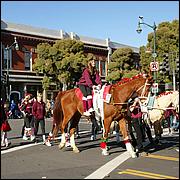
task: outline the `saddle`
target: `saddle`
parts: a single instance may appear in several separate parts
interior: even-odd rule
[[[92,95],[93,108],[95,112],[95,117],[97,120],[104,119],[103,116],[104,116],[104,112],[103,108],[104,106],[104,102],[108,103],[110,102],[111,94],[109,94],[110,89],[111,85],[105,86],[107,85],[102,86],[102,89],[98,90],[98,89],[93,90]],[[79,88],[76,88],[75,91],[76,96],[82,101],[83,95],[83,94]]]
[[[104,102],[105,102],[109,103],[111,95],[109,93],[110,89],[112,85],[107,85],[109,86],[104,85],[101,90],[93,90],[92,95],[93,100],[94,102],[95,94],[100,93],[98,94],[103,94],[103,96]],[[76,96],[82,101],[83,95],[82,90],[81,92],[80,88],[76,88],[75,91]]]

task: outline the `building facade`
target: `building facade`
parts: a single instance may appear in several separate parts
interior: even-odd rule
[[[72,32],[68,33],[62,30],[53,30],[41,28],[38,28],[21,24],[9,23],[1,20],[1,86],[1,95],[3,99],[7,99],[9,100],[14,99],[17,103],[27,93],[32,93],[35,97],[38,92],[42,92],[42,85],[41,81],[43,78],[43,74],[38,74],[32,70],[32,66],[37,55],[36,50],[38,43],[48,43],[52,45],[58,40],[66,38],[75,39],[79,40],[84,43],[85,53],[91,53],[95,55],[97,59],[96,62],[96,67],[99,69],[101,77],[104,81],[107,74],[107,68],[110,61],[110,57],[113,52],[114,51],[119,48],[129,47],[133,50],[134,54],[135,61],[139,61],[139,50],[138,48],[125,45],[110,41],[109,37],[105,40],[82,36],[76,34]],[[45,98],[54,98],[59,90],[56,86],[56,84],[52,84],[47,92],[43,91]],[[18,44],[18,50],[12,45],[15,37]]]

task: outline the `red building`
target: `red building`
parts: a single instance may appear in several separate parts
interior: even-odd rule
[[[8,100],[13,99],[17,101],[23,97],[26,92],[31,93],[36,96],[37,92],[42,91],[42,85],[41,80],[43,79],[43,75],[38,75],[32,70],[32,66],[37,55],[36,52],[36,48],[39,43],[44,43],[46,42],[52,45],[56,41],[65,38],[77,39],[83,42],[85,46],[85,53],[93,53],[97,58],[96,65],[99,69],[103,80],[107,74],[107,65],[110,60],[110,56],[114,50],[124,47],[130,47],[134,52],[134,56],[137,61],[139,54],[138,56],[139,49],[137,48],[128,46],[113,42],[108,38],[104,40],[88,37],[81,36],[76,34],[72,32],[68,33],[61,30],[53,30],[41,28],[38,28],[21,24],[10,23],[1,21],[1,86],[1,95],[5,100],[8,96]],[[51,89],[43,93],[47,94],[48,98],[55,96],[59,90],[56,88],[56,84],[52,84]],[[19,49],[17,51],[14,45],[7,50],[7,47],[10,47],[14,42],[15,36],[17,41]]]

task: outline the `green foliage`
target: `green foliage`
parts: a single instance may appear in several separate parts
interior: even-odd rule
[[[122,76],[121,77],[121,72],[119,70],[115,70],[110,73],[109,74],[106,78],[107,81],[115,81],[119,80]]]
[[[84,54],[84,45],[82,42],[74,40],[68,39],[64,39],[62,40],[58,40],[51,46],[50,44],[46,43],[42,43],[37,46],[37,57],[33,65],[33,70],[37,72],[38,73],[44,73],[45,76],[42,82],[44,88],[47,88],[52,81],[58,83],[56,84],[67,83],[72,81],[76,81],[78,80],[83,68],[87,62],[87,59]]]
[[[42,81],[43,87],[43,89],[48,89],[50,84],[50,78],[46,76],[44,76]]]
[[[169,76],[166,76],[164,80],[165,83],[170,83],[171,81],[169,78]]]
[[[179,53],[179,20],[174,20],[171,22],[164,22],[160,23],[157,27],[156,34],[156,52],[157,54],[156,61],[160,63],[161,62],[164,60],[164,55],[172,52],[176,52]],[[147,45],[145,46],[140,47],[140,61],[142,68],[142,69],[149,70],[149,65],[153,60],[152,53],[146,53],[146,49],[150,48],[153,49],[154,39],[153,32],[149,34],[147,39],[148,41]],[[158,80],[161,81],[164,79],[163,74],[162,76],[159,72],[158,75]]]
[[[108,66],[108,76],[106,78],[107,81],[116,81],[120,79],[125,76],[125,74],[133,70],[135,67],[133,56],[133,52],[132,49],[128,48],[120,48],[115,51],[114,52],[111,57],[111,61]]]

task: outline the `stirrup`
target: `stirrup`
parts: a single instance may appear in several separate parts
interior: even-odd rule
[[[90,113],[94,111],[94,110],[95,109],[91,108],[87,111]]]
[[[85,116],[91,116],[91,114],[87,111],[82,114]]]

